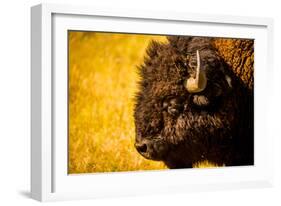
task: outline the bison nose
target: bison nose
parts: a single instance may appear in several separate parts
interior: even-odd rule
[[[147,151],[147,147],[146,143],[136,143],[135,146],[138,152],[141,153],[146,153]]]

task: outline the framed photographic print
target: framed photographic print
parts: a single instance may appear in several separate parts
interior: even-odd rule
[[[42,201],[104,197],[141,194],[167,193],[185,191],[206,191],[216,189],[263,187],[272,186],[272,133],[270,133],[267,111],[269,100],[263,96],[270,91],[272,71],[272,20],[267,18],[223,16],[181,13],[169,13],[138,11],[132,11],[47,4],[42,4],[31,8],[31,46],[32,50],[31,87],[32,98],[31,161],[31,193],[33,198]]]

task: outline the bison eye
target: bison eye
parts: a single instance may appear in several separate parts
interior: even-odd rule
[[[180,99],[176,98],[173,98],[163,102],[163,109],[169,113],[170,115],[174,116],[179,114],[181,110],[182,106]]]
[[[175,116],[179,114],[179,109],[177,108],[169,107],[168,109],[168,113],[171,115]]]

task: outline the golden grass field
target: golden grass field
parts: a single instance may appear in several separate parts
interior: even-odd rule
[[[83,173],[145,170],[166,169],[165,165],[161,162],[147,160],[137,153],[134,147],[135,132],[133,115],[134,103],[134,95],[137,90],[137,68],[142,62],[145,55],[145,51],[151,39],[163,42],[167,41],[165,36],[123,34],[84,32],[79,32],[71,31],[69,34],[69,172],[70,174]]]
[[[104,172],[161,169],[165,169],[164,163],[147,160],[137,153],[134,147],[134,140],[135,136],[133,115],[134,101],[134,95],[137,89],[137,66],[141,64],[147,46],[152,39],[160,41],[166,41],[165,37],[161,36],[139,35],[115,34],[88,32],[69,32],[69,173],[81,173]]]

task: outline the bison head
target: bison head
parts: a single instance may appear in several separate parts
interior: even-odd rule
[[[187,37],[168,37],[168,43],[162,43],[152,42],[147,51],[147,56],[144,61],[144,63],[140,68],[141,81],[139,83],[139,92],[137,93],[135,111],[134,115],[136,128],[136,137],[135,146],[138,152],[146,158],[154,160],[163,160],[170,168],[191,167],[193,163],[203,159],[212,159],[213,156],[223,152],[232,150],[228,146],[232,139],[233,130],[237,121],[236,106],[237,108],[236,99],[232,94],[233,86],[233,79],[227,68],[215,49],[212,47],[211,38]]]

